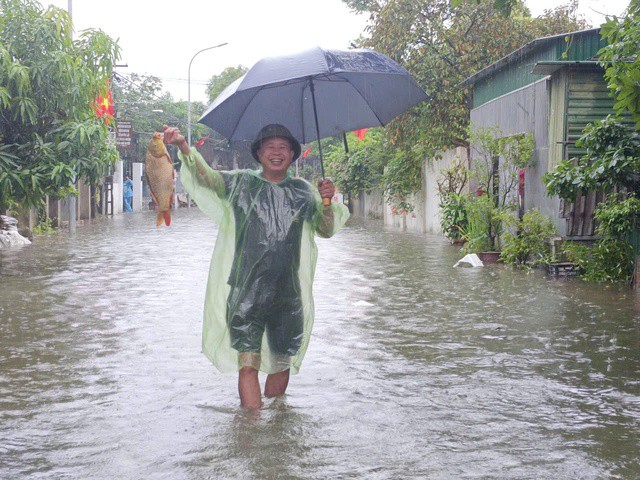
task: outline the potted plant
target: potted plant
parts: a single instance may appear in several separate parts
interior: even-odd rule
[[[476,253],[484,263],[497,263],[500,255],[501,245],[501,237],[505,216],[510,215],[510,209],[495,207],[492,199],[486,195],[471,198],[467,205],[467,228],[464,233],[465,242],[465,253]]]

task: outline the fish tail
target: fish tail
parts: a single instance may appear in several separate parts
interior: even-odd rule
[[[170,210],[168,210],[163,213],[164,221],[166,225],[166,226],[170,226],[171,222],[171,219]]]
[[[156,226],[158,227],[162,225],[164,216],[163,212],[159,212],[157,216],[157,221]]]

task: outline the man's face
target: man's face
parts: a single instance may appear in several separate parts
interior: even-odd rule
[[[260,147],[257,152],[257,155],[265,173],[266,174],[274,174],[280,176],[285,172],[293,160],[294,152],[288,140],[281,137],[273,137],[267,139],[262,142]]]

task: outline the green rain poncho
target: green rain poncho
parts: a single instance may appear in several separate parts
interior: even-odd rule
[[[211,262],[204,306],[203,339],[203,352],[221,372],[234,372],[247,364],[267,373],[274,373],[290,368],[292,374],[298,373],[307,348],[314,319],[312,286],[317,256],[314,234],[329,238],[341,228],[349,217],[347,208],[339,203],[324,208],[318,190],[306,181],[289,175],[281,183],[266,181],[259,170],[216,171],[209,167],[197,151],[193,148],[189,155],[178,154],[182,162],[180,180],[199,208],[220,226]]]

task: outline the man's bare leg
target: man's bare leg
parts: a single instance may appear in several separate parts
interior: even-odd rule
[[[288,369],[283,371],[268,375],[265,385],[265,389],[264,393],[266,397],[274,397],[284,395],[286,391],[288,385],[290,374],[290,369]]]
[[[249,409],[259,409],[261,406],[261,392],[258,377],[258,370],[251,367],[242,367],[239,372],[238,388],[242,407]]]

